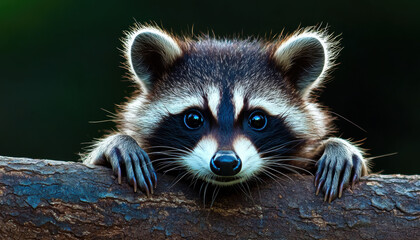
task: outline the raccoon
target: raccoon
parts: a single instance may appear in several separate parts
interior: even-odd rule
[[[348,140],[332,137],[333,130],[332,117],[317,101],[315,94],[325,81],[334,63],[338,50],[337,41],[323,30],[312,28],[301,29],[287,36],[269,41],[251,38],[245,39],[218,39],[207,35],[192,37],[177,37],[155,26],[137,25],[126,35],[124,53],[131,77],[139,91],[121,109],[117,120],[118,130],[97,142],[83,160],[85,164],[109,165],[120,183],[123,170],[126,174],[128,182],[137,192],[137,187],[149,197],[157,186],[157,178],[154,167],[159,166],[166,171],[178,170],[194,179],[198,179],[216,186],[230,186],[258,179],[264,176],[275,178],[285,171],[308,171],[315,174],[315,191],[317,195],[321,190],[324,194],[324,201],[331,201],[341,196],[344,189],[358,181],[361,176],[368,174],[368,167],[362,151]]]

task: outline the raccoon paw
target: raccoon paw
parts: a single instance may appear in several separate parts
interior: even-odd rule
[[[118,183],[121,184],[121,171],[125,168],[128,183],[134,188],[135,193],[137,190],[137,186],[148,196],[153,193],[153,189],[157,186],[157,177],[151,162],[147,154],[137,143],[133,138],[127,135],[113,135],[103,140],[84,162],[92,164],[101,164],[105,162],[109,163],[113,169],[114,175],[118,177]]]
[[[341,198],[343,189],[348,187],[351,182],[352,186],[359,180],[361,176],[367,175],[367,167],[360,150],[347,141],[339,138],[331,138],[325,141],[325,149],[323,155],[317,163],[317,169],[315,177],[316,195],[320,193],[321,188],[325,195],[324,200],[330,202],[337,197]]]

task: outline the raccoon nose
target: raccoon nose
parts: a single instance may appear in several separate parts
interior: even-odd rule
[[[220,176],[233,176],[240,172],[241,168],[241,161],[238,155],[232,151],[219,150],[214,156],[213,156],[210,162],[210,167],[213,173]]]

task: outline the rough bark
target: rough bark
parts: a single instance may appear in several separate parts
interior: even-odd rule
[[[323,202],[322,196],[315,196],[312,176],[289,175],[294,180],[262,183],[250,188],[244,187],[243,191],[227,191],[219,195],[211,208],[203,205],[203,198],[198,186],[194,188],[186,181],[181,181],[171,187],[175,177],[164,175],[158,175],[159,183],[154,195],[148,198],[141,193],[134,193],[127,184],[118,185],[115,179],[111,177],[111,170],[104,167],[89,167],[80,163],[0,157],[0,239],[91,239],[114,238],[147,239],[183,238],[192,239],[337,239],[420,239],[420,175],[411,176],[393,175],[373,175],[365,178],[351,191],[345,191],[342,198],[334,201],[330,204]]]

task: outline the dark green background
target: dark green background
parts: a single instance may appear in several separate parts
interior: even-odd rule
[[[205,3],[198,1],[183,2],[175,1],[132,2],[116,1],[67,1],[47,0],[29,1],[1,0],[0,8],[0,155],[67,160],[76,160],[84,144],[102,135],[106,129],[111,129],[114,125],[110,123],[93,124],[88,121],[109,119],[103,109],[114,111],[114,105],[123,102],[125,96],[132,91],[127,81],[123,81],[125,72],[120,66],[123,60],[118,49],[121,45],[119,39],[136,18],[139,23],[154,21],[175,33],[190,32],[193,25],[195,32],[214,30],[216,35],[228,36],[235,34],[263,36],[267,33],[291,32],[301,26],[328,24],[332,33],[341,34],[343,50],[339,58],[340,65],[333,75],[333,81],[328,84],[320,99],[334,111],[363,127],[366,133],[340,118],[337,122],[340,136],[357,140],[366,138],[364,146],[372,156],[398,152],[396,156],[374,159],[374,170],[389,173],[420,174],[419,141],[420,132],[419,95],[419,80],[420,53],[419,48],[420,2],[411,0],[395,1],[325,1],[321,4],[317,1],[229,1]]]

